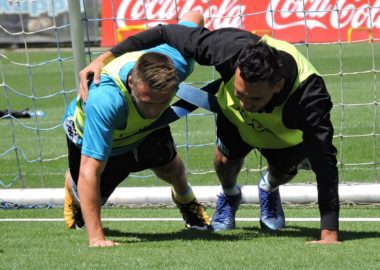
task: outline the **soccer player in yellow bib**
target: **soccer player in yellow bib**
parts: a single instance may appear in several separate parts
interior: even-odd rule
[[[285,226],[285,217],[282,207],[279,186],[288,182],[297,174],[298,167],[304,160],[308,159],[316,175],[319,207],[321,219],[321,238],[312,243],[338,243],[339,217],[338,173],[336,155],[337,151],[332,142],[334,129],[330,120],[331,99],[323,80],[311,63],[292,44],[266,36],[261,37],[241,29],[227,28],[210,31],[204,28],[188,28],[177,25],[166,25],[153,28],[125,40],[110,50],[112,56],[117,56],[124,52],[138,50],[165,42],[177,49],[186,57],[191,57],[201,65],[213,65],[220,74],[222,78],[216,97],[222,112],[217,114],[217,147],[215,152],[214,165],[223,190],[218,196],[216,208],[211,225],[215,231],[235,229],[235,216],[242,199],[241,189],[237,184],[237,178],[247,154],[254,149],[258,149],[267,160],[269,166],[261,175],[258,186],[260,205],[260,224],[263,229],[278,230]],[[82,77],[87,73],[99,69],[99,62],[106,60],[108,55],[103,56],[83,70]]]
[[[89,239],[89,246],[94,247],[115,246],[116,242],[105,238],[101,222],[101,207],[107,200],[115,189],[130,173],[144,170],[150,168],[159,177],[172,185],[172,197],[184,219],[186,227],[201,230],[210,229],[210,220],[203,206],[199,203],[186,179],[183,162],[177,154],[169,126],[157,129],[141,131],[155,122],[169,106],[179,85],[193,70],[193,63],[191,59],[185,58],[176,50],[164,44],[148,50],[125,54],[111,61],[101,69],[100,84],[91,83],[87,100],[79,97],[72,101],[67,109],[64,122],[64,128],[67,134],[69,169],[65,176],[64,220],[68,228],[86,227]],[[187,14],[180,23],[186,27],[194,27],[203,23],[203,17],[198,13],[193,12]]]

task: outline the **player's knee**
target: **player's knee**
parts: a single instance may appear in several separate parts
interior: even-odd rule
[[[159,167],[153,168],[153,170],[157,176],[165,180],[169,180],[170,181],[173,179],[177,179],[184,174],[184,165],[182,161],[179,157],[178,154],[174,159],[167,164]]]
[[[274,166],[269,165],[268,169],[269,173],[270,181],[279,185],[285,184],[293,179],[297,173],[297,170],[295,169],[283,170],[278,168]]]
[[[230,158],[225,155],[217,148],[215,152],[214,161],[214,166],[216,170],[232,170],[236,168],[241,168],[242,164],[243,166],[244,158]]]
[[[228,158],[217,148],[216,148],[214,156],[214,166],[217,168],[222,166],[222,165],[227,163],[228,162]]]

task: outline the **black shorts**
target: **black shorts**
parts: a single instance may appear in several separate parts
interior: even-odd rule
[[[101,176],[100,190],[101,194],[101,198],[108,198],[119,184],[132,172],[136,172],[151,168],[163,166],[172,161],[177,156],[176,148],[169,128],[168,126],[155,131],[150,134],[133,150],[121,155],[109,157],[105,168]],[[79,149],[68,139],[68,157],[70,172],[73,180],[77,185],[78,181],[81,155],[81,150]]]
[[[217,148],[227,157],[233,159],[244,158],[254,147],[244,142],[236,126],[229,121],[222,113],[217,115]],[[262,149],[257,148],[266,159],[269,165],[276,167],[276,169],[288,174],[295,174],[297,169],[297,165],[303,161],[306,157],[306,153],[303,146],[303,143],[294,146],[281,149]]]

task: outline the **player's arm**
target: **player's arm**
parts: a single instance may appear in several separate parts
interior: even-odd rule
[[[82,154],[78,183],[78,192],[81,203],[81,210],[85,222],[89,240],[89,247],[97,247],[112,246],[116,244],[113,241],[107,240],[105,238],[101,222],[101,218],[100,188],[100,177],[106,163],[86,156]]]
[[[103,65],[102,60],[107,59],[114,59],[111,57],[117,57],[127,52],[142,50],[166,43],[178,50],[184,57],[193,59],[198,63],[202,65],[214,65],[223,78],[229,79],[234,73],[236,63],[242,49],[248,40],[258,41],[261,38],[249,32],[235,28],[229,28],[213,31],[200,27],[188,27],[181,25],[160,25],[139,33],[137,35],[129,37],[114,47],[108,52],[97,59],[81,72],[81,90],[86,89],[87,73],[94,73],[94,79],[95,81]]]
[[[108,80],[102,78],[102,84],[98,87],[93,86],[92,93],[89,97],[86,107],[86,121],[84,125],[81,162],[78,183],[78,190],[81,207],[89,238],[89,245],[95,247],[112,246],[117,243],[105,239],[101,221],[101,197],[100,186],[101,176],[104,170],[109,156],[111,152],[113,131],[116,127],[116,119],[115,115],[122,114],[122,108],[125,112],[125,106],[123,106],[123,100],[118,93],[117,87]]]
[[[88,77],[92,76],[95,84],[99,84],[99,81],[101,70],[104,66],[115,58],[123,54],[128,52],[151,48],[157,45],[165,43],[159,34],[155,35],[152,35],[152,40],[145,40],[144,33],[143,38],[143,42],[133,45],[127,43],[119,47],[118,45],[109,51],[106,52],[101,55],[80,72],[80,86],[79,93],[83,100],[86,101],[88,94]],[[198,12],[194,11],[188,11],[179,22],[191,22],[198,26],[204,26],[204,19],[202,15]],[[148,36],[150,35],[148,31]]]
[[[223,78],[230,77],[234,74],[236,64],[239,56],[242,49],[248,41],[258,41],[260,37],[243,30],[235,28],[226,28],[210,31],[206,28],[199,27],[191,28],[180,25],[160,25],[145,31],[141,32],[134,36],[129,37],[110,50],[114,56],[120,55],[128,51],[146,49],[152,46],[156,46],[165,43],[176,49],[185,57],[192,58],[198,63],[202,65],[215,66]]]
[[[339,221],[339,212],[340,208],[338,190],[338,175],[336,155],[337,151],[332,142],[334,130],[330,118],[330,112],[332,105],[330,97],[323,81],[319,76],[313,76],[303,83],[301,91],[303,95],[299,103],[301,108],[299,121],[302,127],[305,150],[310,161],[312,169],[316,174],[318,194],[318,200],[321,219],[321,240],[312,241],[312,243],[322,243],[320,244],[338,243]]]

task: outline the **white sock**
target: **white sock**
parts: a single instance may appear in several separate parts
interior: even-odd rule
[[[188,187],[186,191],[182,193],[176,193],[173,187],[172,188],[174,198],[180,203],[185,204],[189,203],[195,200],[196,200],[196,198],[193,192],[192,188],[190,184],[188,184]]]
[[[259,187],[264,190],[268,192],[272,192],[278,189],[278,186],[274,186],[269,182],[268,175],[268,171],[266,171],[265,174],[261,174],[261,176],[259,180]]]
[[[233,196],[239,194],[241,192],[237,185],[236,184],[232,187],[228,188],[222,187],[224,194],[228,195],[229,196]]]

